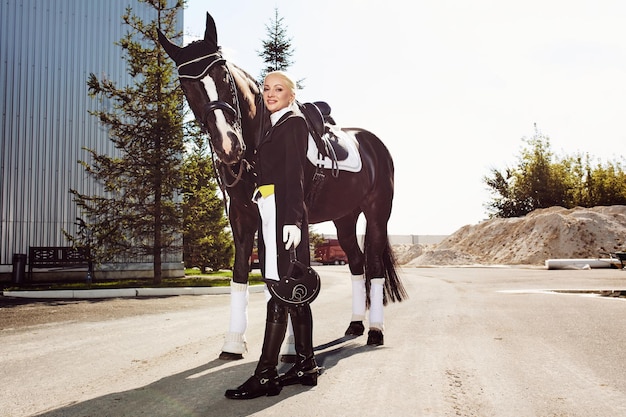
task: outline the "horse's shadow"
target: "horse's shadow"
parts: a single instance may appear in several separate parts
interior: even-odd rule
[[[322,345],[317,346],[314,348],[316,360],[319,366],[326,370],[332,368],[342,359],[344,359],[356,354],[364,352],[371,349],[371,347],[355,343],[347,343],[356,338],[353,336],[345,336]]]
[[[237,387],[253,373],[257,361],[241,363],[224,361],[216,359],[201,366],[163,378],[151,384],[131,390],[109,394],[78,403],[71,404],[36,416],[43,417],[81,417],[114,416],[118,417],[144,415],[153,417],[216,416],[235,416],[250,415],[272,406],[281,401],[312,388],[298,385],[285,387],[277,397],[263,397],[246,401],[235,401],[224,398],[225,389]],[[343,337],[315,347],[317,363],[326,372],[342,360],[359,353],[367,351],[370,347],[350,342],[353,338]],[[279,372],[285,372],[292,364],[279,364]],[[322,374],[319,381],[320,385],[324,383]]]

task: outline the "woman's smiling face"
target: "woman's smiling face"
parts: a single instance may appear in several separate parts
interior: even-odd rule
[[[295,94],[287,85],[280,75],[276,74],[270,74],[265,78],[263,90],[263,98],[266,106],[270,113],[273,113],[284,108],[289,106],[295,99]]]

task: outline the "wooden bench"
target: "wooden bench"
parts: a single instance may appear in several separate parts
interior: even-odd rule
[[[32,281],[32,277],[33,269],[44,268],[58,270],[72,268],[85,267],[91,270],[91,265],[89,257],[89,252],[87,248],[65,247],[49,247],[31,246],[29,249],[28,261],[29,269],[29,281]]]

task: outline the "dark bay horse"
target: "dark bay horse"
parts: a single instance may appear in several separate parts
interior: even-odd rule
[[[176,62],[181,87],[197,120],[208,133],[214,154],[219,157],[216,166],[230,200],[228,213],[235,246],[235,257],[231,287],[231,316],[230,325],[220,357],[224,359],[239,359],[246,350],[245,333],[247,322],[247,287],[250,257],[259,220],[256,206],[251,200],[255,186],[253,166],[255,143],[269,126],[269,115],[264,107],[261,89],[252,76],[223,58],[217,42],[217,34],[214,19],[207,13],[205,37],[182,48],[173,44],[159,31],[159,41],[167,53]],[[361,168],[357,172],[321,170],[311,163],[305,170],[305,194],[317,188],[314,200],[308,204],[309,224],[334,221],[339,242],[347,256],[353,284],[353,316],[345,335],[361,335],[364,331],[363,321],[372,280],[384,281],[384,293],[381,303],[401,301],[408,296],[397,274],[395,262],[387,233],[387,224],[391,213],[394,188],[394,167],[390,153],[378,137],[362,128],[341,129],[355,139],[361,160]],[[358,243],[356,225],[361,212],[366,218],[366,229],[363,252]],[[378,323],[381,340],[368,340],[368,344],[382,344],[382,323]],[[383,306],[370,305],[370,311],[377,309],[382,312]],[[320,173],[325,174],[323,181],[314,180]],[[370,329],[373,324],[370,312]]]

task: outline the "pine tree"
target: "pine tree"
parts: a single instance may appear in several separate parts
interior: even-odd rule
[[[88,81],[89,94],[93,98],[113,104],[93,113],[109,131],[111,140],[118,151],[118,156],[98,154],[93,150],[86,149],[92,161],[79,161],[102,189],[101,195],[85,195],[76,190],[71,191],[86,220],[94,257],[99,261],[136,259],[147,255],[152,258],[155,285],[162,281],[162,258],[169,253],[180,253],[181,243],[182,213],[180,199],[177,195],[182,186],[181,164],[184,150],[183,129],[184,106],[183,94],[175,81],[173,64],[160,46],[157,36],[157,27],[171,38],[181,37],[181,33],[175,33],[175,20],[177,15],[182,15],[184,0],[179,0],[172,8],[167,8],[167,0],[138,0],[155,9],[157,17],[156,21],[144,22],[128,7],[122,17],[123,23],[129,27],[127,34],[118,42],[128,66],[128,72],[133,78],[132,85],[120,87],[108,79],[99,79],[92,72]]]
[[[266,74],[270,72],[279,70],[284,71],[288,69],[293,63],[291,59],[293,52],[291,41],[293,40],[287,36],[287,27],[283,25],[284,18],[279,17],[278,10],[279,9],[275,8],[275,16],[266,27],[267,40],[262,41],[263,48],[262,51],[257,51],[259,56],[264,59],[265,67],[261,73],[260,80],[262,84]]]
[[[203,272],[208,269],[215,270],[231,268],[234,256],[234,246],[231,234],[226,230],[229,224],[227,218],[223,215],[224,211],[223,201],[216,196],[217,184],[214,178],[213,164],[209,154],[207,143],[198,133],[188,135],[194,138],[190,151],[185,158],[183,166],[184,184],[182,192],[183,200],[183,251],[186,268],[200,267]]]

